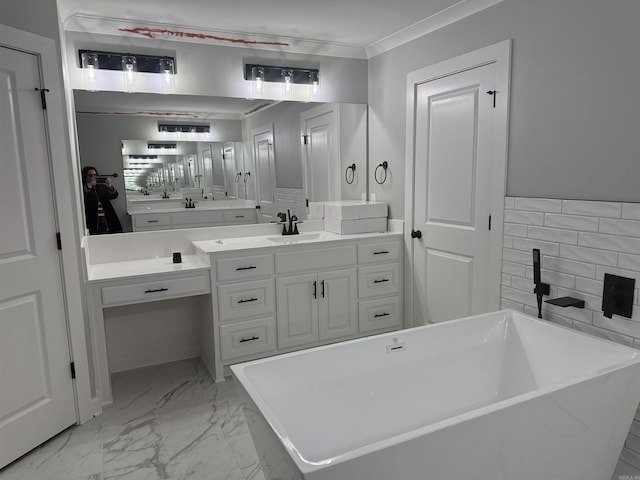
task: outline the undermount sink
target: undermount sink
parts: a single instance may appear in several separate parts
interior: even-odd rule
[[[286,235],[270,237],[267,237],[268,240],[277,243],[285,244],[288,243],[300,243],[300,242],[317,240],[321,238],[323,234],[321,231],[317,233],[305,233],[294,235]]]

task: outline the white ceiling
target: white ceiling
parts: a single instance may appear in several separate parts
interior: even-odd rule
[[[150,28],[167,27],[187,33],[214,32],[226,34],[228,38],[260,39],[285,42],[290,51],[329,54],[341,56],[359,56],[366,58],[380,52],[380,44],[396,36],[395,44],[389,47],[383,46],[381,50],[387,49],[483,9],[503,0],[132,0],[58,0],[59,14],[65,29],[98,33],[113,33],[119,29],[108,29],[106,25],[146,26]],[[345,54],[338,53],[341,45]],[[267,44],[259,48],[270,48]]]

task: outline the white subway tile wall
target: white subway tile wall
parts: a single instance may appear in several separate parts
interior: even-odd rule
[[[636,348],[640,348],[640,204],[631,203],[535,198],[505,197],[501,308],[513,309],[537,316],[537,304],[533,289],[532,248],[540,248],[542,256],[542,281],[550,285],[550,296],[544,299],[571,296],[585,301],[585,309],[565,308],[543,303],[543,318],[552,322]],[[605,272],[636,279],[636,289],[632,319],[614,315],[611,319],[604,317],[601,307],[602,303],[603,280]],[[620,460],[640,470],[640,407],[627,438]]]

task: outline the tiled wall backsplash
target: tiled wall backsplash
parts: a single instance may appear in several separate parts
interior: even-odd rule
[[[533,282],[532,249],[539,248],[542,255],[542,281],[551,285],[550,295],[546,299],[570,296],[585,300],[585,309],[565,308],[543,303],[543,318],[550,321],[640,349],[640,310],[638,288],[640,284],[640,204],[633,203],[505,197],[501,308],[510,308],[537,316],[537,306]],[[632,319],[614,315],[611,319],[605,317],[601,311],[604,273],[634,278],[636,286]],[[633,423],[621,457],[622,461],[640,470],[640,410]]]

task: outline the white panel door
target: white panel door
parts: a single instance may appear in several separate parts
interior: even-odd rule
[[[303,113],[303,129],[305,137],[303,152],[306,194],[309,201],[317,202],[333,200],[340,200],[340,174],[339,169],[340,161],[338,152],[337,113],[331,105],[329,110],[325,111],[326,107],[320,110],[314,109],[309,112]]]
[[[317,274],[313,273],[281,278],[276,279],[276,301],[278,349],[297,346],[318,341],[318,310],[317,303],[318,289]]]
[[[0,47],[0,155],[2,170],[0,177],[0,217],[3,227],[0,234],[0,468],[76,422],[75,400],[70,372],[70,358],[60,262],[56,239],[56,223],[54,215],[50,168],[43,111],[35,88],[40,86],[39,62],[36,56]]]
[[[494,90],[495,64],[490,64],[416,86],[415,126],[414,209],[413,226],[423,234],[414,247],[414,319],[423,320],[427,323],[438,322],[488,311],[490,303],[488,297],[489,220],[492,191],[492,146],[491,141],[493,97],[486,92]]]
[[[357,306],[357,278],[355,269],[327,272],[318,274],[318,309],[319,339],[323,340],[342,337],[355,334],[357,330],[358,315]]]
[[[256,187],[257,185],[257,203],[260,207],[258,216],[261,223],[267,223],[276,220],[275,203],[276,175],[273,141],[273,131],[270,126],[269,131],[254,132],[253,138],[255,163],[257,176]]]

